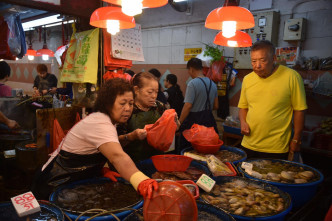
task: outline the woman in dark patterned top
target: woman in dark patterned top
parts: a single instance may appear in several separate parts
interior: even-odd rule
[[[145,137],[147,131],[143,130],[144,126],[148,124],[153,124],[161,117],[163,113],[166,109],[164,104],[156,100],[158,92],[158,81],[152,74],[145,72],[137,73],[132,80],[132,83],[134,87],[135,97],[134,107],[133,112],[131,117],[126,124],[118,125],[117,130],[118,130],[119,138],[120,142],[123,144],[125,152],[136,162],[149,158],[154,155],[163,154],[163,152],[158,150],[154,148],[148,144],[146,139],[137,139],[137,137],[142,137],[145,132]],[[137,129],[143,129],[139,132]]]

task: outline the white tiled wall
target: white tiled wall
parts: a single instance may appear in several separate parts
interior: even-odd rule
[[[187,61],[184,61],[184,48],[200,48],[204,49],[205,47],[204,43],[212,45],[213,40],[218,31],[214,30],[210,30],[205,28],[203,23],[197,23],[199,24],[182,25],[169,27],[146,29],[142,29],[142,35],[143,49],[145,60],[145,62],[134,62],[134,64],[186,64]],[[234,53],[231,51],[225,51],[225,53]]]

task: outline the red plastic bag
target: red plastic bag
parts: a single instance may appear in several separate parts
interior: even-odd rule
[[[65,136],[65,134],[59,123],[57,119],[54,119],[53,130],[53,150],[52,152],[56,150],[60,144],[62,140]]]
[[[223,70],[225,66],[225,62],[222,60],[218,61],[215,61],[211,66],[206,76],[211,79],[211,80],[215,82],[219,82],[222,81]]]
[[[131,80],[131,76],[129,74],[125,73],[124,74],[122,69],[120,69],[116,71],[108,71],[103,75],[103,79],[106,80],[108,80],[114,78],[121,78],[126,80],[129,81]]]
[[[131,60],[119,59],[113,58],[112,54],[111,53],[111,36],[104,28],[103,33],[104,41],[104,65],[111,69],[120,68],[120,67],[125,68],[131,68],[132,66],[132,62]]]
[[[175,134],[177,126],[175,121],[176,113],[174,109],[170,109],[165,111],[161,117],[153,124],[149,124],[144,127],[144,128],[147,132],[147,138],[148,144],[155,148],[159,150],[164,151],[168,150],[173,141]]]
[[[183,135],[188,141],[189,142],[193,142],[200,145],[214,145],[218,144],[219,140],[219,135],[215,132],[214,127],[206,127],[201,125],[195,124],[193,124],[191,128],[192,129],[185,130],[183,131]]]

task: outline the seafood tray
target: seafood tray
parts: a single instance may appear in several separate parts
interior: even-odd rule
[[[131,185],[121,178],[118,178],[118,182],[113,182],[106,178],[95,178],[93,179],[83,180],[65,185],[58,188],[50,195],[50,201],[61,208],[70,217],[75,220],[78,215],[90,209],[101,209],[109,211],[112,210],[122,210],[126,208],[132,208],[137,209],[143,206],[142,198]],[[99,212],[90,212],[84,216],[80,217],[80,220],[85,220]],[[114,214],[118,217],[122,218],[129,214],[130,210]],[[109,215],[109,217],[111,221],[113,216]]]
[[[221,146],[221,147],[218,153],[216,154],[212,154],[214,155],[223,162],[231,162],[236,165],[238,163],[243,161],[247,159],[247,155],[244,151],[239,148],[227,146]],[[182,150],[181,154],[187,156],[186,152],[187,153],[192,153],[199,156],[196,160],[198,160],[204,163],[206,163],[205,155],[209,155],[207,154],[198,153],[197,151],[193,150],[194,149],[190,147],[183,150]],[[234,156],[230,155],[234,152]],[[190,157],[191,157],[189,154],[187,155]],[[202,157],[200,157],[200,156],[204,156]],[[226,153],[226,157],[225,155]]]
[[[165,177],[159,177],[162,179],[183,180],[196,180],[198,174],[194,174],[194,177],[191,179],[189,177],[185,177],[185,173],[184,175],[183,172],[168,172],[162,173],[164,172],[158,172],[156,168],[155,168],[151,159],[147,159],[136,164],[137,168],[141,171],[146,175],[150,177],[151,177],[155,174],[156,176],[156,172],[163,176],[165,175]],[[206,165],[204,165],[198,162],[193,160],[190,164],[188,169],[186,170],[194,170],[192,171],[200,170],[210,177],[211,173]],[[175,176],[179,178],[177,179],[173,179],[171,178]]]
[[[317,190],[318,185],[323,181],[324,177],[322,173],[314,168],[304,164],[284,160],[274,159],[252,159],[245,162],[251,163],[267,160],[271,160],[272,162],[276,162],[287,165],[290,165],[294,167],[303,168],[304,171],[310,171],[314,174],[315,178],[311,181],[306,183],[285,183],[267,180],[262,177],[258,178],[248,174],[241,167],[241,165],[238,166],[238,170],[243,173],[245,177],[265,182],[271,184],[288,193],[292,197],[293,207],[297,209],[301,207],[311,199],[313,198]],[[286,173],[282,175],[287,176]]]
[[[292,205],[290,196],[276,187],[265,183],[242,177],[217,177],[213,179],[217,182],[215,186],[210,193],[201,193],[200,196],[205,202],[211,204],[227,211],[237,220],[250,220],[254,219],[257,220],[261,219],[268,220],[282,220],[283,217],[290,212]]]
[[[233,217],[223,210],[212,205],[197,201],[198,214],[198,218],[197,221],[236,221]],[[143,215],[143,209],[140,209],[136,211],[127,216],[123,221],[142,221],[144,220]]]

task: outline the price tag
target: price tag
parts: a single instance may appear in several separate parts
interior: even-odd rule
[[[33,192],[28,192],[11,198],[11,200],[17,213],[19,217],[22,217],[33,213],[38,212],[41,210],[40,206],[38,202],[32,193]]]
[[[208,192],[210,192],[214,186],[216,182],[208,176],[206,174],[202,174],[201,176],[196,183],[197,185],[205,191]]]
[[[241,167],[246,170],[249,169],[247,170],[252,170],[253,166],[253,164],[246,162],[242,162]]]

